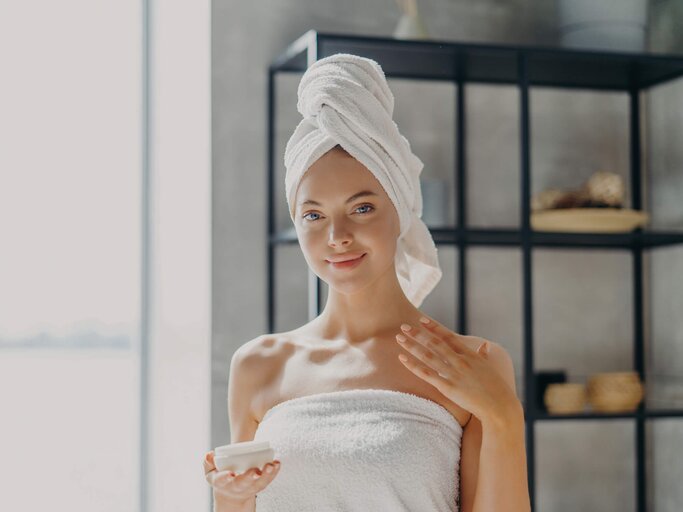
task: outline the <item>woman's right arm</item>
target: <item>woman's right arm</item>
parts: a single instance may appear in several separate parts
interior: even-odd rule
[[[214,492],[214,505],[213,512],[255,512],[255,502],[256,498],[255,495],[244,502],[234,501],[222,497]]]
[[[257,353],[259,337],[239,348],[233,355],[231,360],[228,390],[228,412],[231,434],[231,443],[235,443],[253,440],[259,423],[253,415],[253,401],[254,393],[258,388],[259,367],[263,369],[261,356]],[[221,483],[219,475],[217,484],[232,484],[231,489],[239,490],[239,497],[235,493],[225,494],[213,486],[214,506],[214,512],[255,512],[256,494],[265,488],[278,473],[280,465],[278,460],[276,464],[267,464],[262,472],[257,468],[252,468],[242,474],[232,478],[228,475],[222,475],[225,481]],[[213,467],[213,451],[206,457]],[[268,466],[272,466],[270,473],[265,471]],[[254,478],[254,473],[261,476]]]
[[[214,512],[255,512],[255,506],[256,494],[266,488],[278,473],[279,464],[267,463],[262,471],[257,468],[251,468],[247,471],[237,476],[233,476],[225,472],[209,474],[208,478],[213,488]],[[205,460],[205,467],[215,469],[213,462],[213,452],[209,452]],[[259,475],[255,479],[254,475]]]

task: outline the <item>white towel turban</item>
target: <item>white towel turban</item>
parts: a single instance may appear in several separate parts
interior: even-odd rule
[[[339,53],[317,61],[308,68],[299,83],[297,108],[303,117],[287,143],[284,157],[286,170],[285,185],[290,214],[294,221],[296,192],[303,175],[316,160],[338,144],[372,172],[395,206],[400,222],[400,231],[395,259],[395,265],[399,282],[407,298],[418,307],[439,281],[442,275],[433,238],[422,219],[422,197],[419,176],[425,164],[412,152],[409,142],[399,131],[393,119],[394,98],[381,67],[375,60],[350,54]]]

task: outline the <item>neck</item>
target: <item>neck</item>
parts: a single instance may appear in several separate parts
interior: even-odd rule
[[[331,288],[324,309],[318,317],[309,324],[318,336],[331,340],[342,339],[350,343],[356,343],[383,336],[394,335],[400,332],[400,324],[405,323],[415,325],[422,313],[406,298],[398,280],[393,264],[385,274],[363,289],[350,295]]]

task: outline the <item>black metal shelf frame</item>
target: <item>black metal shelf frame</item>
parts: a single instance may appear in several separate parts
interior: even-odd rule
[[[458,246],[458,332],[467,333],[466,248],[473,245],[514,246],[522,249],[523,301],[523,364],[527,459],[530,495],[533,511],[535,498],[535,458],[534,425],[536,421],[635,419],[636,505],[638,511],[646,511],[645,422],[648,418],[683,417],[683,410],[646,409],[644,400],[633,413],[610,414],[590,413],[557,416],[538,409],[535,400],[532,300],[532,248],[538,247],[605,248],[628,251],[632,254],[634,291],[633,327],[633,351],[634,369],[645,383],[644,350],[642,255],[645,249],[683,243],[683,232],[662,232],[639,229],[626,234],[534,232],[530,225],[530,123],[529,90],[535,86],[620,91],[629,96],[631,208],[641,210],[641,147],[640,92],[683,76],[683,56],[579,50],[531,46],[482,44],[436,41],[419,41],[325,33],[311,30],[296,40],[268,67],[267,150],[267,332],[274,332],[275,290],[274,264],[276,246],[297,243],[294,228],[277,233],[275,213],[275,78],[278,73],[302,73],[315,61],[338,52],[352,53],[375,59],[382,67],[387,77],[450,81],[456,84],[456,155],[455,168],[456,226],[430,229],[437,244]],[[465,83],[516,84],[520,93],[520,186],[521,192],[520,229],[469,229],[466,217],[466,152]],[[308,283],[308,317],[313,320],[321,310],[321,280],[309,270]]]

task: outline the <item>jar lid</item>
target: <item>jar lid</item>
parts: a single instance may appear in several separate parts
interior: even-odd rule
[[[235,455],[254,452],[263,450],[270,449],[270,443],[267,441],[247,441],[243,442],[235,443],[218,447],[215,450],[215,456],[222,456]]]

